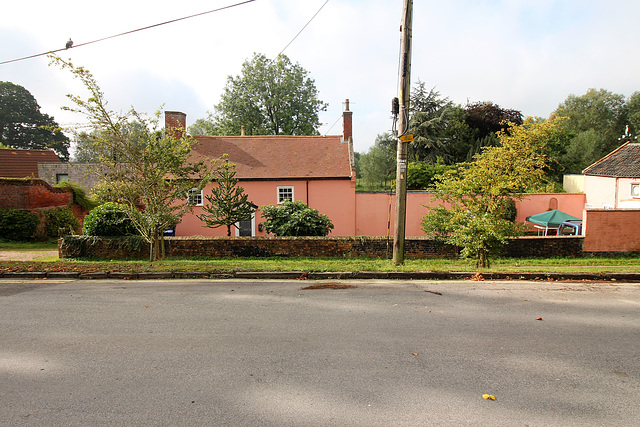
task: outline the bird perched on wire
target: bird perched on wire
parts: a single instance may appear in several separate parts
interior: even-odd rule
[[[66,42],[65,49],[69,49],[69,48],[73,47],[73,42],[70,37],[70,39]]]

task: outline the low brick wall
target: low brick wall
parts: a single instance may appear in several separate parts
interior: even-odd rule
[[[503,248],[500,256],[518,258],[536,257],[540,258],[561,257],[580,257],[584,256],[583,248],[584,244],[584,236],[528,236],[512,239]]]
[[[171,257],[206,257],[225,258],[248,257],[353,257],[391,258],[394,240],[383,237],[357,237],[180,237],[170,237],[165,240],[166,256]],[[515,257],[548,257],[559,256],[578,257],[583,256],[582,247],[583,237],[525,237],[511,240],[502,251],[502,256]],[[114,259],[141,258],[148,258],[148,247],[145,243],[137,250],[130,250],[118,239],[94,239],[93,244],[73,245],[60,245],[60,258],[90,257]],[[405,242],[405,258],[412,259],[447,257],[455,257],[458,252],[456,248],[427,238],[407,238]]]

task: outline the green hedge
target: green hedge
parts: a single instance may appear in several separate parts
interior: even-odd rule
[[[76,233],[80,231],[80,225],[79,221],[75,216],[69,207],[58,207],[50,209],[44,211],[45,219],[46,233],[47,237],[59,237],[62,235],[68,234],[72,232]]]
[[[39,216],[35,213],[23,210],[13,209],[0,209],[0,238],[16,241],[25,241],[34,240],[40,220]]]

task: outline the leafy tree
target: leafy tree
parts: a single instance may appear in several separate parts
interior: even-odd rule
[[[407,190],[433,190],[438,179],[443,173],[455,167],[456,166],[446,165],[439,158],[436,163],[416,162],[409,162],[407,166]]]
[[[568,173],[579,173],[588,166],[613,150],[622,143],[618,139],[624,134],[627,121],[627,113],[624,96],[602,89],[591,89],[581,96],[571,95],[557,108],[555,115],[569,117],[562,125],[570,135],[570,139],[565,147],[559,147],[561,151],[558,154]]]
[[[222,226],[227,226],[227,236],[231,236],[231,226],[235,227],[237,222],[250,220],[256,207],[253,203],[248,200],[248,195],[244,193],[244,188],[238,186],[238,179],[235,178],[236,170],[235,172],[236,165],[225,159],[216,172],[215,171],[214,180],[217,185],[213,187],[211,195],[204,196],[210,204],[203,206],[203,213],[196,216],[205,223],[207,227],[215,228]]]
[[[69,140],[62,132],[53,118],[40,112],[40,107],[31,93],[23,87],[10,82],[0,81],[0,143],[11,148],[26,149],[52,149],[64,161],[69,160]]]
[[[430,207],[422,222],[423,230],[429,235],[461,248],[463,256],[474,256],[478,267],[488,267],[490,252],[504,244],[508,238],[521,232],[523,226],[513,221],[513,199],[522,199],[525,192],[540,189],[546,182],[545,169],[547,165],[547,143],[559,129],[559,117],[543,122],[528,120],[520,126],[510,126],[509,133],[502,131],[499,135],[501,146],[486,147],[472,163],[444,173],[442,180],[436,183],[435,197],[443,203],[436,207]]]
[[[389,189],[391,183],[395,177],[396,159],[396,139],[388,133],[385,133],[377,136],[374,145],[370,147],[367,153],[360,155],[359,164],[360,173],[359,180],[363,188],[369,190],[382,190]]]
[[[515,125],[519,125],[523,123],[523,117],[521,112],[513,109],[505,109],[489,101],[468,104],[465,108],[467,114],[465,120],[468,126],[475,130],[475,139],[480,140],[489,136],[494,136],[499,132],[508,132],[509,126]]]
[[[452,104],[447,98],[441,98],[440,93],[434,89],[427,91],[424,82],[418,81],[411,92],[410,107],[409,133],[414,134],[414,140],[409,146],[409,158],[418,161],[434,163],[437,159],[447,156],[446,147],[448,142],[445,131],[449,120]]]
[[[126,213],[140,234],[150,246],[150,259],[154,260],[164,256],[163,231],[177,224],[182,216],[194,208],[187,203],[187,192],[193,188],[202,189],[210,179],[212,165],[201,162],[193,162],[190,158],[193,139],[179,129],[165,129],[164,135],[159,130],[160,111],[150,118],[131,109],[128,113],[118,113],[108,110],[104,95],[91,73],[82,67],[77,67],[57,57],[52,57],[52,62],[63,69],[67,69],[84,84],[91,95],[86,100],[78,96],[68,95],[75,107],[68,109],[85,115],[93,128],[99,130],[96,140],[100,161],[105,167],[106,174],[104,182],[97,189],[103,200],[122,203]]]
[[[243,125],[247,135],[316,135],[320,124],[318,112],[326,110],[327,104],[318,99],[318,92],[313,79],[308,76],[308,72],[298,64],[293,64],[286,55],[280,55],[274,60],[268,59],[264,54],[254,54],[253,59],[243,62],[241,76],[229,76],[219,104],[214,107],[215,114],[209,114],[208,119],[197,121],[197,128],[191,128],[197,132],[204,132],[225,135],[239,135]]]
[[[326,236],[335,227],[328,216],[319,213],[318,210],[310,208],[301,201],[286,201],[281,205],[267,205],[261,207],[262,215],[266,220],[264,224],[266,232],[278,236]]]
[[[636,135],[640,134],[640,91],[637,91],[632,94],[627,103],[627,116],[628,123],[631,127],[630,131],[632,135]]]

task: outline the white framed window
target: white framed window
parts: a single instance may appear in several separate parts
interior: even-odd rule
[[[187,201],[188,205],[193,206],[203,206],[203,191],[196,188],[193,188],[188,191],[187,197]]]
[[[631,196],[635,198],[640,198],[640,184],[638,183],[632,183],[631,186]]]
[[[294,201],[294,187],[292,186],[278,186],[277,189],[277,204],[281,204],[288,200],[290,201]]]

